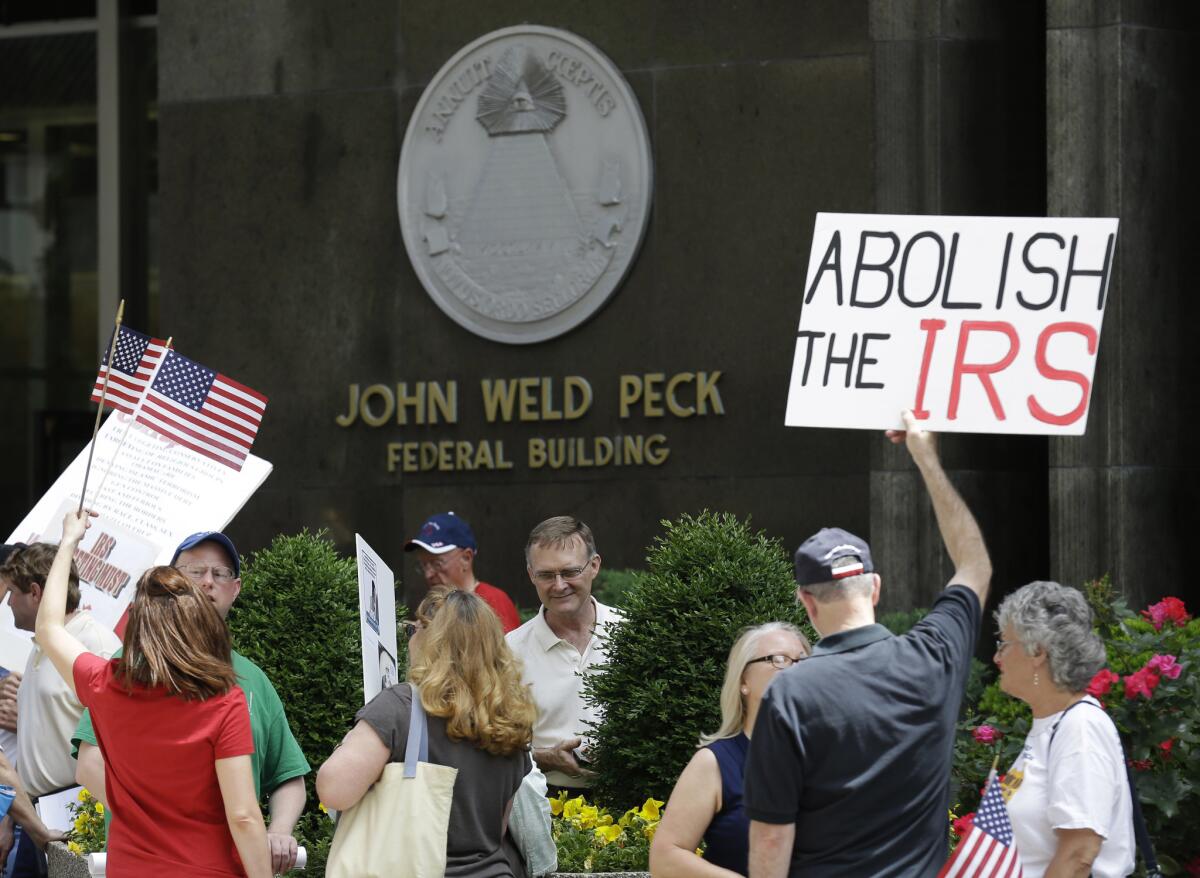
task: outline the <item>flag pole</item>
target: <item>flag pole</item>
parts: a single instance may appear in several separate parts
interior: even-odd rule
[[[108,385],[118,340],[119,331],[123,318],[125,300],[121,298],[114,323],[114,329],[107,360],[107,366],[102,384],[100,401],[94,424],[92,440],[89,446],[89,454],[77,514],[83,510],[89,476],[94,453],[96,440],[104,408]]]
[[[169,337],[165,342],[163,352],[146,382],[146,388],[142,393],[131,415],[116,449],[113,454],[93,498],[94,505],[100,496],[117,457],[124,445],[130,430],[142,408],[146,396],[165,360],[167,354],[171,349],[173,337]]]

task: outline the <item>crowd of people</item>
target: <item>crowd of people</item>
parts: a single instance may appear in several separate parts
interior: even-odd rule
[[[990,586],[991,565],[979,526],[940,465],[934,437],[905,414],[907,429],[888,436],[906,445],[924,481],[954,574],[928,616],[898,637],[874,621],[882,583],[867,543],[842,529],[825,528],[805,541],[794,554],[797,595],[820,639],[813,646],[794,625],[768,620],[739,634],[731,646],[720,698],[721,725],[704,736],[676,783],[650,850],[654,876],[782,875],[935,876],[946,859],[949,780],[957,717]],[[35,631],[34,649],[17,687],[15,767],[0,753],[0,782],[12,784],[16,797],[0,829],[0,854],[7,854],[13,826],[30,861],[11,861],[9,875],[37,874],[37,851],[57,835],[40,822],[31,800],[81,783],[107,806],[109,875],[271,876],[292,869],[309,765],[291,732],[283,705],[263,671],[233,650],[225,620],[241,589],[240,556],[224,533],[197,533],[180,544],[172,563],[143,573],[120,632],[108,632],[81,607],[72,557],[90,522],[83,512],[66,516],[59,546],[15,546],[0,568],[16,624]],[[583,679],[606,662],[608,640],[623,616],[591,595],[602,561],[591,528],[571,515],[549,518],[529,533],[524,560],[542,606],[522,625],[510,598],[473,572],[479,548],[467,521],[447,512],[430,517],[407,544],[430,590],[409,623],[409,678],[386,689],[348,720],[349,732],[317,772],[317,791],[327,808],[349,810],[404,757],[411,722],[427,717],[429,762],[455,768],[444,874],[476,878],[535,876],[554,867],[547,794],[586,792],[591,783],[588,735],[599,716],[582,694]],[[1092,630],[1089,608],[1077,590],[1037,581],[1010,594],[998,607],[996,659],[1002,690],[1030,705],[1034,723],[1018,760],[1005,772],[1004,793],[1025,878],[1129,875],[1135,864],[1130,795],[1117,729],[1085,687],[1104,662],[1104,647]]]

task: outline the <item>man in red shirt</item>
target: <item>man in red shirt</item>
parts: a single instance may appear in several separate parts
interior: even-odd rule
[[[499,619],[505,634],[519,627],[520,619],[515,605],[504,591],[476,578],[473,563],[478,551],[475,537],[468,523],[453,512],[434,514],[424,522],[417,535],[405,544],[405,552],[415,552],[418,565],[428,587],[449,586],[475,594],[491,606]]]

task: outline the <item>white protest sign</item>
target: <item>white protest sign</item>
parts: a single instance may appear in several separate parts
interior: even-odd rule
[[[398,682],[395,596],[394,591],[394,574],[359,534],[356,534],[362,643],[364,701],[368,702],[384,689]]]
[[[900,411],[909,408],[936,431],[1079,435],[1085,432],[1101,327],[1116,245],[1117,219],[902,216],[818,213],[801,309],[785,422],[789,425],[881,429],[901,427]]]
[[[132,418],[118,412],[110,415],[98,432],[87,504],[98,512],[74,558],[81,577],[81,603],[106,625],[114,625],[128,604],[140,573],[152,565],[169,563],[177,545],[192,532],[223,529],[268,476],[272,465],[251,454],[240,472],[195,453],[138,424],[131,425],[119,454],[115,454]],[[77,507],[89,450],[86,446],[9,536],[7,542],[58,542],[64,513]],[[7,602],[0,606],[0,666],[22,670],[30,648],[30,633],[16,629]]]

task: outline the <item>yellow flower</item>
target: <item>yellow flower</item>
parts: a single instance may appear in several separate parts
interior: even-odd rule
[[[656,832],[658,824],[658,820],[653,822],[649,823],[643,828],[643,834],[647,840],[652,841]]]
[[[597,826],[608,826],[613,824],[613,819],[609,813],[605,812],[602,812],[597,821]]]
[[[638,814],[638,808],[631,808],[625,812],[625,813],[618,821],[618,825],[627,828],[631,825],[633,820]]]
[[[647,821],[657,821],[661,815],[661,808],[665,802],[648,797],[637,816]]]
[[[81,856],[83,855],[83,849],[78,843],[74,841],[70,841],[67,846],[70,852],[76,855]]]
[[[74,821],[74,830],[77,832],[82,832],[86,826],[87,823],[85,814],[79,814]]]
[[[78,801],[83,802],[87,802],[90,797],[89,791],[85,788],[81,788],[80,792],[79,792],[77,797]]]
[[[95,806],[96,814],[100,816],[104,816],[105,809],[103,803],[97,802]]]
[[[609,824],[596,827],[593,833],[605,844],[611,843],[622,836],[623,830],[618,826]]]
[[[599,809],[595,806],[584,806],[581,810],[576,822],[580,829],[588,829],[596,826],[599,818]]]
[[[563,818],[569,820],[573,820],[578,817],[585,804],[584,796],[579,796],[572,799],[566,800],[563,805],[562,814]]]
[[[321,802],[318,803],[319,810],[323,813],[328,813],[328,808]]]
[[[549,798],[550,807],[551,813],[553,817],[558,817],[562,815],[566,798],[566,793],[564,789],[557,795]]]

